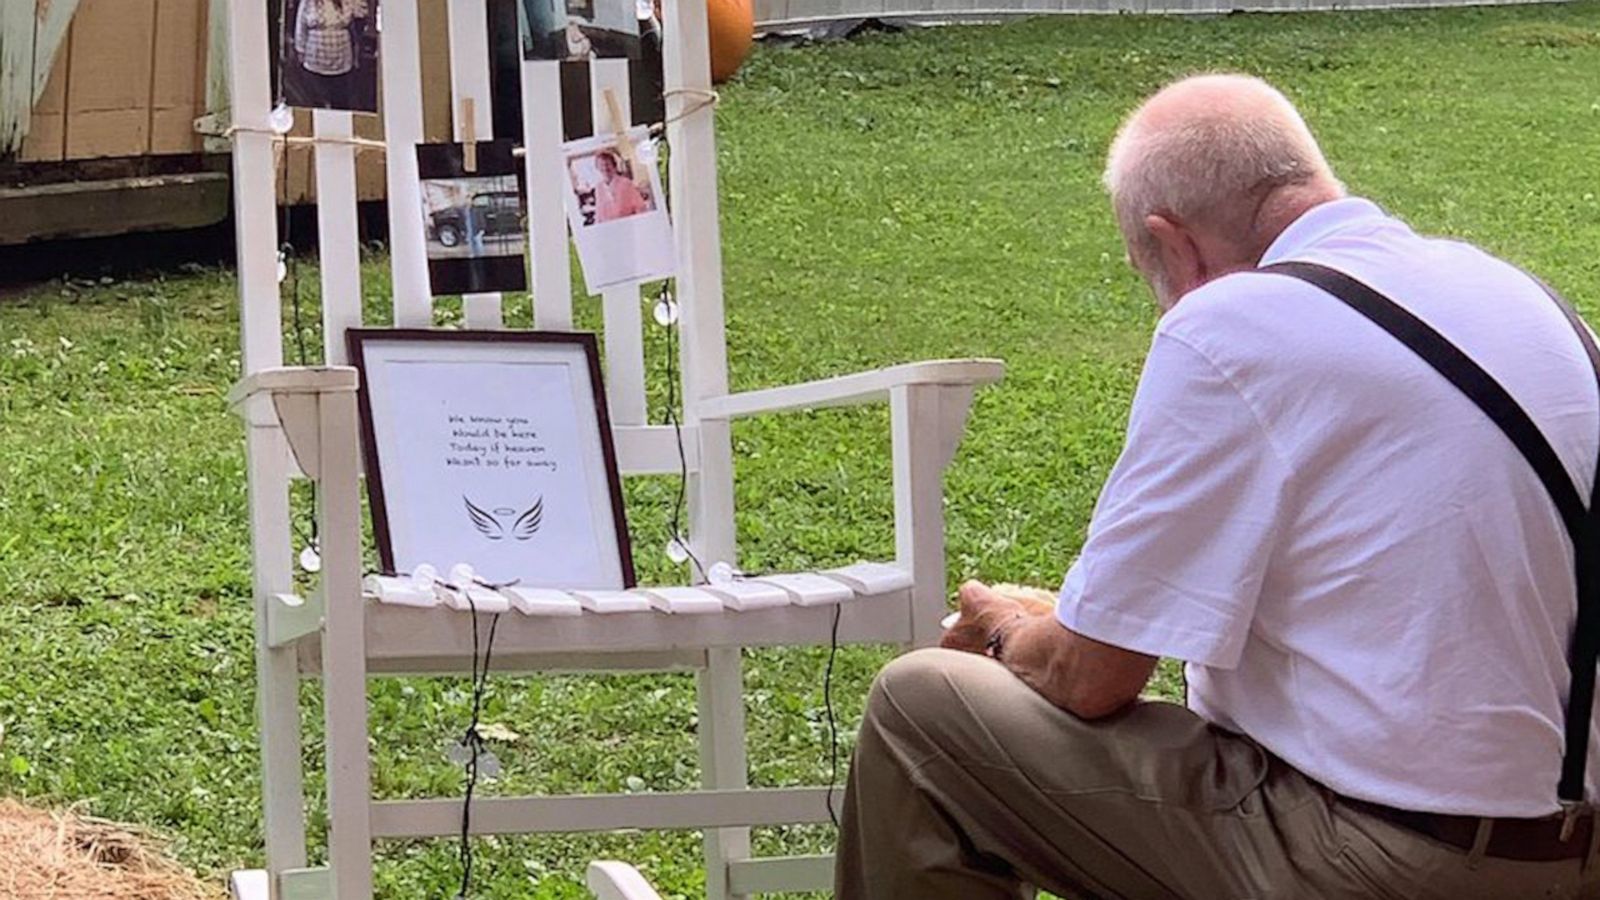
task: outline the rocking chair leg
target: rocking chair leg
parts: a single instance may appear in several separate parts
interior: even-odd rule
[[[321,421],[319,514],[323,564],[320,585],[325,597],[325,624],[323,634],[323,672],[329,824],[329,857],[336,900],[371,900],[373,885],[370,814],[367,685],[363,600],[361,589],[361,545],[356,400],[354,391],[322,397],[318,408]]]
[[[741,789],[747,787],[747,774],[741,652],[737,647],[708,651],[708,668],[698,673],[699,735],[704,787],[716,789]],[[748,828],[707,829],[705,841],[708,900],[743,900],[747,895],[730,894],[728,882],[728,862],[750,858],[750,833]]]
[[[287,484],[288,449],[279,429],[251,426],[247,443],[255,577],[257,696],[260,731],[266,866],[271,881],[284,871],[306,866],[306,851],[296,649],[292,646],[273,648],[268,645],[267,604],[272,595],[293,590],[290,562],[288,493],[282,486]]]

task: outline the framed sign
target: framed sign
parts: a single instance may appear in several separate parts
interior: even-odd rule
[[[618,471],[594,335],[579,333],[398,329],[350,329],[347,334],[350,356],[360,373],[359,402],[368,490],[377,545],[384,571],[402,574],[425,562],[444,572],[457,563],[469,563],[485,580],[563,589],[623,589],[635,584]]]

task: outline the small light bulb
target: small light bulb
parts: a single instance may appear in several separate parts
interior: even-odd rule
[[[303,548],[298,557],[299,564],[303,571],[313,574],[320,572],[322,563],[316,545],[312,543]]]
[[[286,135],[293,129],[295,122],[294,111],[288,106],[281,102],[270,112],[269,119],[272,131],[280,135]]]
[[[280,251],[277,260],[277,280],[279,284],[284,283],[287,279],[289,272],[287,256],[285,252]]]
[[[501,776],[503,769],[501,761],[493,751],[485,750],[477,758],[478,773],[482,777],[495,780]]]
[[[437,569],[428,563],[421,563],[411,572],[411,580],[413,589],[424,592],[431,591],[438,579]]]
[[[679,536],[675,535],[668,540],[666,547],[666,554],[669,560],[675,564],[681,564],[687,561],[691,557],[688,548]]]
[[[715,585],[725,585],[733,583],[737,578],[739,573],[732,565],[724,561],[718,561],[711,566],[707,574],[710,582]]]
[[[670,327],[678,322],[680,314],[679,306],[674,298],[667,296],[658,300],[653,309],[653,316],[658,325],[665,327]]]

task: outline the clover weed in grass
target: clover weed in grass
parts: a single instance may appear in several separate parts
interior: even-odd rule
[[[1055,584],[1078,548],[1098,489],[1114,459],[1154,316],[1144,291],[1126,267],[1097,181],[1103,153],[1122,112],[1162,81],[1184,72],[1234,68],[1270,77],[1300,103],[1346,182],[1424,229],[1467,237],[1539,271],[1594,314],[1600,238],[1600,45],[1600,3],[1389,13],[1162,18],[1075,18],[929,30],[822,47],[759,50],[718,108],[732,383],[743,390],[927,357],[994,355],[1009,361],[1008,380],[980,395],[947,488],[950,575]],[[138,821],[174,836],[182,859],[213,874],[261,861],[242,431],[221,400],[239,370],[236,301],[229,272],[198,271],[135,282],[52,284],[0,302],[0,794],[87,805],[97,814]],[[736,425],[742,563],[753,570],[828,565],[893,554],[887,418],[882,408],[791,415]],[[521,736],[495,745],[507,774],[485,792],[665,790],[697,782],[693,678],[669,675],[496,679],[485,718]],[[479,866],[484,898],[577,898],[586,861],[611,855],[637,861],[668,896],[695,896],[703,885],[697,835],[677,833],[481,840]],[[458,792],[462,779],[443,751],[467,720],[464,679],[387,679],[371,686],[375,791],[384,798]],[[751,782],[769,787],[827,778],[819,647],[747,654]],[[379,894],[395,898],[450,896],[458,873],[449,842],[393,842],[381,846]],[[678,580],[662,553],[674,479],[631,480],[626,494],[642,576]],[[837,697],[848,747],[869,681],[890,651],[848,647],[838,654]],[[761,829],[762,852],[808,852],[828,846],[827,828]],[[370,256],[363,291],[370,322],[388,321],[384,260]],[[320,787],[318,688],[306,685],[308,786]],[[664,401],[662,332],[646,332],[652,414]],[[1170,698],[1182,691],[1177,667],[1163,665],[1155,689]],[[316,306],[315,267],[301,268],[303,303]],[[598,328],[598,304],[577,301],[579,324]],[[305,321],[310,360],[321,359],[314,314]],[[527,298],[512,298],[510,322],[528,323]],[[436,320],[459,322],[460,303],[445,301]]]

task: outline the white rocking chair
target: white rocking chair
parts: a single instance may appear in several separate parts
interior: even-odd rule
[[[891,407],[896,546],[895,560],[760,581],[777,605],[749,603],[706,585],[631,590],[649,611],[547,616],[532,608],[510,611],[500,623],[493,663],[502,672],[695,669],[704,789],[677,793],[485,798],[474,802],[471,830],[478,834],[693,828],[705,832],[708,895],[719,900],[773,891],[828,889],[830,857],[751,858],[750,826],[826,822],[825,788],[750,789],[747,780],[740,648],[828,643],[836,607],[839,640],[919,646],[935,643],[947,604],[941,478],[958,445],[974,390],[1003,376],[994,360],[922,362],[794,386],[729,394],[726,364],[714,144],[704,4],[666,0],[664,29],[673,217],[678,239],[684,440],[689,474],[689,546],[701,561],[735,560],[731,419],[786,410],[886,401]],[[440,604],[420,608],[363,588],[356,371],[346,365],[344,331],[362,324],[352,117],[348,112],[314,114],[325,367],[284,367],[277,255],[275,154],[283,149],[270,119],[267,0],[231,0],[230,33],[234,182],[245,374],[229,398],[246,421],[267,869],[234,873],[233,892],[240,900],[367,900],[373,893],[373,840],[453,835],[461,826],[462,798],[373,801],[370,791],[366,681],[369,676],[471,671],[473,614]],[[394,325],[432,326],[414,145],[423,139],[417,0],[383,0],[382,67]],[[572,329],[567,228],[563,215],[559,62],[532,61],[521,64],[535,326],[552,330]],[[607,391],[620,467],[624,474],[678,474],[680,463],[674,430],[646,423],[639,291],[630,287],[604,294]],[[456,134],[488,140],[492,130],[485,0],[448,0]],[[308,864],[298,700],[301,678],[323,681],[329,859],[318,867]],[[312,596],[294,594],[289,485],[300,474],[317,482],[321,567]],[[621,863],[596,863],[588,880],[597,897],[656,898],[636,872]],[[599,59],[591,64],[597,123],[605,121],[604,89],[627,103],[627,61]],[[467,327],[502,327],[500,295],[466,297]]]

